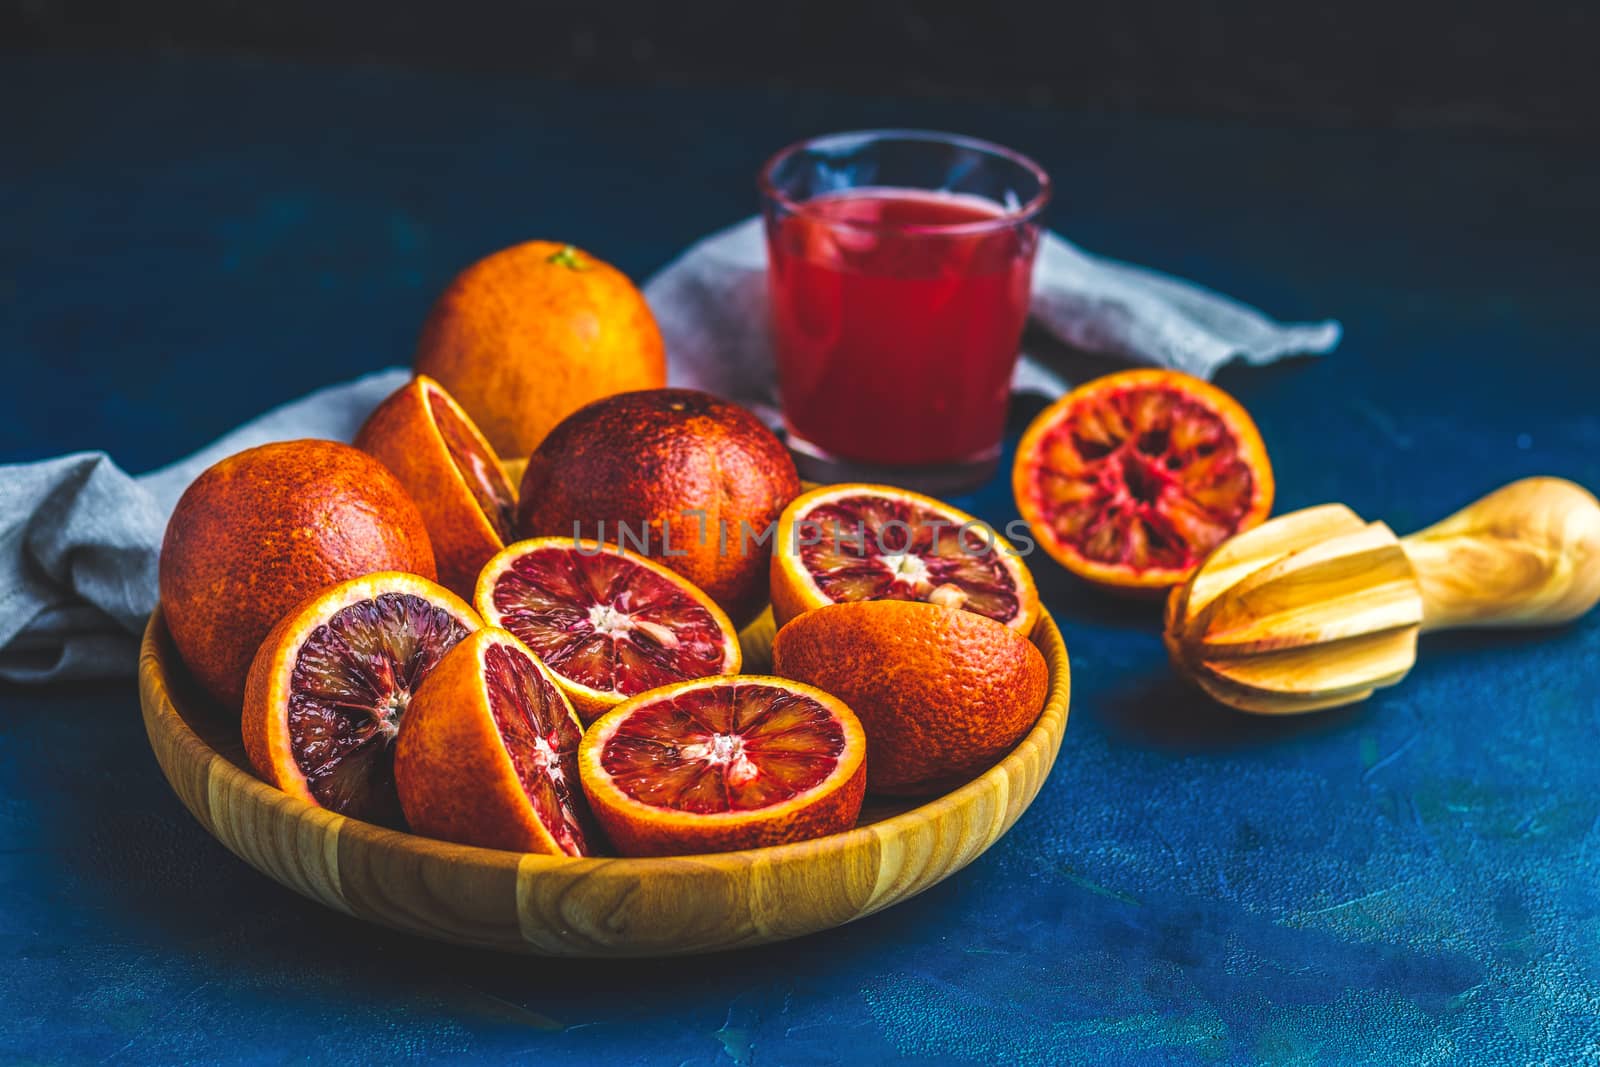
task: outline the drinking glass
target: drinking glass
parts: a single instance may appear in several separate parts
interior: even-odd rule
[[[833,134],[794,144],[773,156],[759,174],[769,255],[768,280],[781,405],[788,443],[804,476],[815,481],[877,480],[932,492],[957,492],[985,482],[997,465],[1012,377],[1026,315],[1043,211],[1052,194],[1049,178],[1035,162],[1007,148],[971,138],[938,132],[883,130]]]

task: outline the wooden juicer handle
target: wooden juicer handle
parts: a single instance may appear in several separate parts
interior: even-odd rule
[[[1532,477],[1508,484],[1434,525],[1402,539],[1400,545],[1414,568],[1423,603],[1423,632],[1460,627],[1530,627],[1564,623],[1583,614],[1600,601],[1600,502],[1584,488],[1558,477]]]

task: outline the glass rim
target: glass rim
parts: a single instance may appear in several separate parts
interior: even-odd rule
[[[757,184],[764,198],[791,212],[824,220],[831,225],[871,231],[887,231],[934,235],[958,235],[991,232],[1030,222],[1039,216],[1052,198],[1053,183],[1043,167],[1026,155],[996,143],[978,138],[941,131],[891,128],[844,131],[805,138],[790,144],[774,153],[759,170]],[[801,151],[834,143],[885,141],[912,141],[954,146],[980,152],[1019,167],[1033,176],[1040,186],[1038,192],[1021,206],[1013,209],[1002,208],[1002,212],[993,218],[959,223],[887,223],[829,217],[807,208],[811,200],[795,200],[778,189],[773,175],[780,164]]]

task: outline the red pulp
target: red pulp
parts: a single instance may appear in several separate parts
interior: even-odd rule
[[[579,789],[577,752],[581,733],[557,691],[526,655],[512,647],[497,644],[487,649],[484,660],[486,685],[493,717],[521,785],[540,820],[568,856],[588,855],[588,836]]]
[[[450,613],[414,595],[390,592],[342,608],[311,633],[299,650],[291,676],[287,716],[292,752],[313,796],[326,809],[388,826],[404,825],[393,783],[393,742],[401,717],[418,685],[444,654],[468,633],[465,627]]]
[[[764,684],[732,683],[690,690],[638,709],[619,725],[603,750],[602,765],[623,792],[648,805],[700,814],[756,810],[778,804],[820,784],[833,771],[846,744],[843,729],[828,710],[809,697]]]
[[[510,542],[516,508],[512,489],[494,457],[485,453],[469,429],[446,401],[436,393],[429,392],[429,409],[453,462],[465,480],[476,501],[503,544]]]
[[[624,557],[597,549],[591,554],[575,548],[547,547],[524,552],[499,578],[493,592],[494,605],[502,614],[502,623],[561,677],[598,692],[632,695],[667,684],[719,673],[727,653],[726,639],[714,616],[673,582]]]

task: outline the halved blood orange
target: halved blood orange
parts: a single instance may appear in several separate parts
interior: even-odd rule
[[[552,671],[585,723],[627,698],[664,685],[707,676],[737,673],[742,663],[737,633],[728,617],[708,595],[679,574],[631,551],[594,541],[549,536],[515,543],[488,561],[478,581],[475,602],[486,621],[515,633]]]
[[[1027,636],[1039,617],[1039,600],[1032,576],[1014,547],[985,523],[941,501],[900,488],[866,484],[842,484],[815,489],[793,500],[780,517],[773,548],[770,591],[775,624],[780,627],[801,613],[833,603],[878,600],[928,601],[973,612],[1000,621]]]
[[[355,439],[356,446],[376,458],[392,472],[416,502],[432,541],[441,583],[463,596],[471,596],[481,566],[510,540],[516,507],[516,492],[488,442],[453,398],[435,380],[421,374],[384,400],[367,419]]]
[[[1013,469],[1013,490],[1020,513],[1046,551],[1071,572],[1098,584],[1133,589],[1161,589],[1184,581],[1213,548],[1236,533],[1259,524],[1271,511],[1274,481],[1265,446],[1253,421],[1237,401],[1215,386],[1173,370],[1135,370],[1094,379],[1056,401],[1034,419],[1021,440]]]
[[[622,855],[649,856],[718,852],[799,841],[849,829],[858,817],[865,789],[865,737],[856,715],[837,698],[808,685],[772,676],[700,679],[662,688],[622,703],[591,726],[580,747],[580,777],[593,812],[615,847]]]
[[[510,632],[490,627],[467,636],[445,655],[416,692],[395,742],[394,777],[400,803],[411,830],[427,836],[484,847],[560,855],[588,855],[593,835],[579,784],[578,750],[583,728],[549,670]]]
[[[403,825],[393,779],[393,743],[399,724],[418,686],[451,648],[483,623],[463,600],[428,579],[397,572],[378,572],[331,586],[303,601],[275,626],[258,650],[247,677],[241,725],[246,752],[263,779],[300,799],[350,816],[390,826]]]

